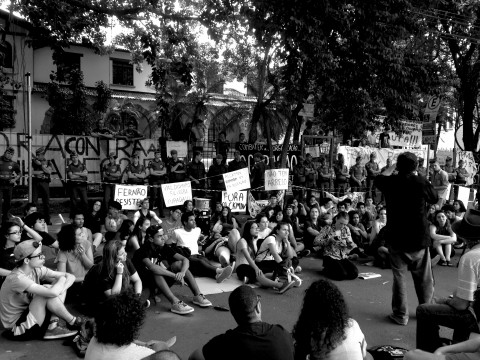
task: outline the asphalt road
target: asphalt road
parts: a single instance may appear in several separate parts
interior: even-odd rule
[[[410,320],[407,326],[401,326],[391,323],[387,317],[390,312],[392,277],[391,271],[359,265],[360,272],[375,272],[381,274],[380,278],[365,280],[356,279],[351,281],[335,282],[342,291],[348,303],[351,317],[356,319],[366,337],[368,346],[390,344],[411,349],[415,347],[416,322],[415,313],[417,301],[412,281],[409,277],[408,286]],[[171,313],[168,301],[163,297],[159,304],[149,307],[146,320],[140,334],[140,340],[160,339],[164,340],[176,335],[177,342],[172,349],[178,353],[182,359],[187,359],[190,353],[205,343],[214,336],[234,327],[235,323],[230,313],[216,310],[212,308],[202,309],[194,305],[195,312],[185,317]],[[256,290],[261,294],[263,321],[282,324],[288,331],[292,330],[300,310],[305,289],[314,281],[322,277],[319,272],[322,268],[322,260],[311,258],[305,258],[300,260],[303,271],[300,276],[303,280],[302,287],[293,289],[282,295],[278,295],[274,291],[260,288]],[[0,360],[21,359],[73,359],[78,358],[71,348],[62,345],[62,340],[50,341],[12,342],[0,337]],[[436,266],[433,271],[436,281],[435,296],[448,296],[455,289],[457,268]],[[214,304],[228,306],[228,293],[207,296]],[[172,290],[183,300],[191,305],[191,294],[187,289],[176,286]],[[452,331],[442,329],[447,337]],[[458,262],[458,254],[453,260],[454,265]]]

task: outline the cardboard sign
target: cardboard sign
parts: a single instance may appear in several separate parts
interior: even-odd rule
[[[186,158],[188,155],[188,146],[187,142],[177,141],[166,141],[167,155],[168,156],[170,156],[171,152],[171,150],[176,150],[179,158]]]
[[[228,206],[231,210],[231,212],[245,212],[247,207],[247,191],[238,191],[232,192],[222,191],[222,206]]]
[[[187,200],[192,200],[192,195],[191,184],[190,180],[185,182],[181,182],[165,184],[161,184],[165,205],[167,207],[182,205]]]
[[[116,184],[115,189],[114,200],[119,202],[124,210],[138,210],[138,203],[148,197],[148,187],[141,185],[130,185]]]
[[[475,159],[472,152],[470,151],[457,151],[457,163],[458,165],[458,161],[463,160],[465,164],[464,166],[469,175],[466,179],[466,185],[472,185],[474,181],[474,177],[477,172],[477,165],[475,161]]]
[[[285,169],[273,169],[265,171],[265,191],[276,190],[288,190],[288,183],[289,169],[287,168]]]
[[[223,177],[227,192],[232,193],[241,190],[249,189],[251,188],[248,168],[244,168],[239,170],[234,171],[223,174]]]

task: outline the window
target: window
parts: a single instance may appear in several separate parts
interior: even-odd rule
[[[12,46],[9,42],[5,41],[0,43],[0,66],[2,66],[5,68],[13,68],[13,57]]]
[[[133,86],[133,65],[128,60],[112,59],[112,84],[117,85],[122,85]]]
[[[80,63],[80,59],[82,55],[83,54],[72,53],[68,53],[68,52],[61,55],[60,55],[57,61],[57,72],[61,73],[65,75],[69,74],[71,71],[76,70],[80,71],[81,68]]]

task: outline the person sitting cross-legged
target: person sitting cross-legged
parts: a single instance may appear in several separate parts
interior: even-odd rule
[[[252,360],[293,360],[293,343],[291,335],[280,325],[273,325],[262,321],[262,306],[260,296],[252,288],[247,285],[243,285],[236,288],[229,296],[229,305],[231,313],[238,325],[235,329],[229,330],[224,334],[216,336],[201,348],[196,350],[190,355],[189,360],[211,360],[216,359],[243,360],[247,359]]]
[[[64,306],[65,296],[68,288],[74,283],[75,279],[73,275],[44,268],[45,257],[42,253],[42,244],[34,240],[27,240],[16,245],[14,252],[16,266],[7,277],[0,291],[0,317],[5,330],[4,335],[11,340],[56,339],[74,336],[83,323],[83,319],[72,315]],[[63,319],[66,323],[67,329],[58,325],[59,318]],[[51,281],[52,285],[41,285],[45,281]]]
[[[165,246],[166,237],[161,225],[154,225],[147,228],[145,243],[134,253],[133,262],[145,287],[152,289],[156,287],[165,295],[172,305],[171,311],[177,314],[184,315],[192,312],[195,310],[178,299],[172,292],[169,287],[178,282],[183,285],[187,284],[191,290],[194,296],[193,303],[201,307],[208,307],[213,305],[201,294],[195,279],[189,269],[190,261],[185,257],[176,251],[176,246]]]
[[[201,229],[196,226],[195,216],[193,212],[187,212],[182,215],[181,220],[183,225],[183,229],[178,229],[174,231],[176,243],[179,247],[187,248],[190,253],[189,259],[190,263],[190,270],[194,276],[203,277],[208,277],[216,279],[217,282],[220,283],[232,275],[233,270],[231,265],[227,265],[223,268],[219,268],[210,263],[207,258],[199,253],[199,246],[198,242],[201,236]]]

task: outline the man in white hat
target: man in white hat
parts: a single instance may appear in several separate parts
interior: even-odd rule
[[[42,146],[35,151],[36,156],[33,157],[32,162],[33,175],[32,182],[32,199],[35,204],[38,204],[38,199],[41,195],[44,210],[44,214],[47,225],[51,225],[50,216],[50,209],[49,202],[50,198],[49,189],[49,184],[51,180],[51,174],[53,171],[51,161],[45,158],[46,148]]]

